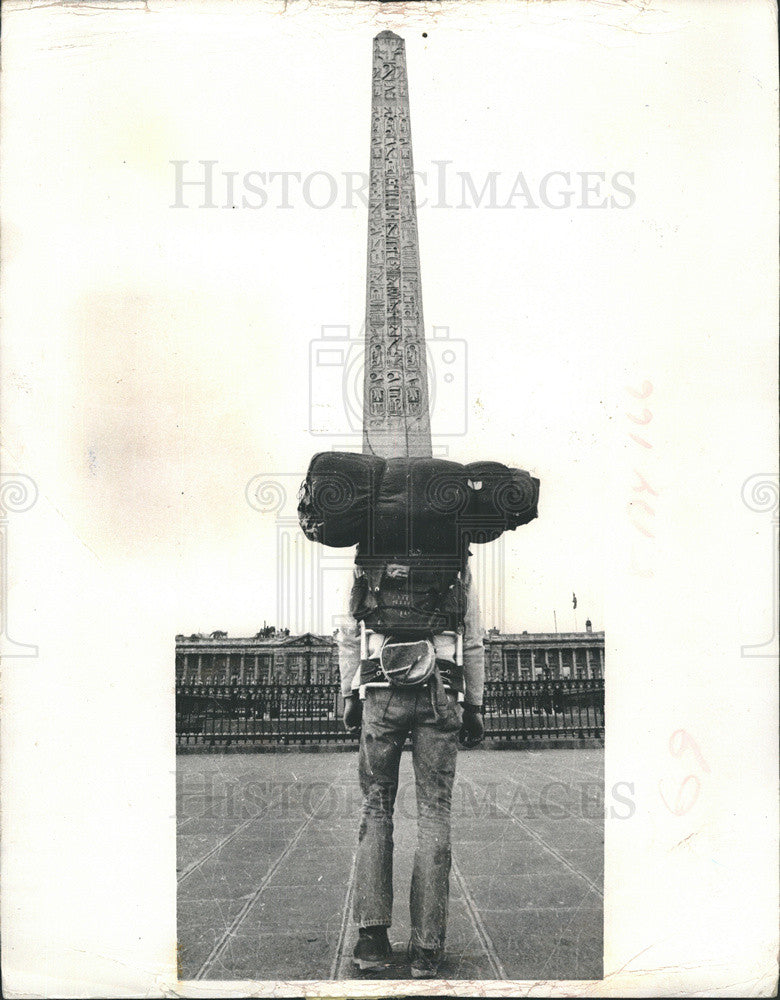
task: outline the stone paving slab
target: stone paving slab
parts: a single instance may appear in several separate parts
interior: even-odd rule
[[[357,934],[350,913],[360,799],[355,752],[334,754],[179,755],[177,773],[179,790],[178,901],[179,954],[182,979],[356,979],[350,956]],[[461,752],[453,801],[453,864],[447,946],[439,977],[451,979],[601,978],[603,905],[603,749],[547,749]],[[393,924],[390,931],[394,962],[374,979],[409,979],[405,950],[409,935],[408,896],[416,837],[416,809],[411,754],[402,757],[395,835]]]
[[[513,979],[600,979],[602,975],[603,925],[603,908],[599,905],[592,908],[584,906],[570,908],[538,909],[524,912],[513,920],[507,911],[487,911],[484,915],[496,948],[500,952],[507,977]],[[528,973],[529,969],[535,970],[532,977]]]
[[[190,978],[194,971],[200,968],[223,936],[228,930],[246,902],[241,896],[230,899],[182,899],[180,895],[178,907],[178,937],[180,974],[182,978]]]

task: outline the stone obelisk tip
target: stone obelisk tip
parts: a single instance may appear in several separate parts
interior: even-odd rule
[[[424,333],[408,90],[404,39],[389,30],[375,36],[373,51],[371,146],[368,226],[368,248],[363,419],[364,423],[363,451],[385,457],[429,457],[432,453],[429,408],[427,361]]]

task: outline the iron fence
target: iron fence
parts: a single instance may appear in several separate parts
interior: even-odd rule
[[[500,681],[486,682],[483,703],[486,738],[493,741],[572,737],[577,738],[604,737],[604,679],[564,679],[558,680]]]
[[[178,685],[176,693],[176,733],[178,746],[205,746],[217,749],[234,746],[357,743],[357,736],[346,732],[341,721],[342,702],[339,683],[278,685],[189,683]],[[485,684],[483,712],[487,746],[513,741],[600,737],[604,734],[604,679],[561,679],[528,681],[490,681]]]

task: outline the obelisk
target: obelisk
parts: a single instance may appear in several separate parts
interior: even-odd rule
[[[388,30],[374,37],[373,54],[367,280],[363,420],[363,452],[385,457],[423,457],[432,455],[426,354],[424,333],[408,89],[404,40]]]

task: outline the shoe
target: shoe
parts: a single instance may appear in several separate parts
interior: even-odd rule
[[[433,949],[423,948],[410,942],[408,950],[408,955],[411,966],[411,974],[413,978],[433,978],[437,976],[442,953],[441,949]]]
[[[367,970],[385,968],[390,964],[392,957],[392,949],[388,937],[386,926],[373,926],[365,928],[359,928],[359,938],[353,953],[353,963],[363,971]]]

